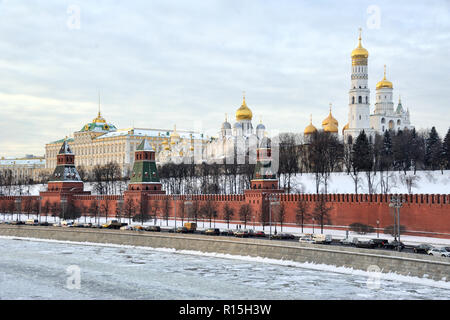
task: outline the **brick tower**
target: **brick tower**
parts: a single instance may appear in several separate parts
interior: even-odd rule
[[[132,192],[137,191],[148,194],[165,194],[165,191],[162,191],[162,186],[160,182],[156,166],[155,157],[155,152],[146,139],[144,139],[139,145],[136,150],[133,168],[131,173],[130,182],[128,188],[128,192]]]
[[[63,143],[57,156],[57,166],[51,176],[47,185],[47,191],[40,192],[41,199],[41,203],[46,201],[53,202],[59,202],[63,199],[70,201],[71,197],[76,194],[89,195],[91,191],[84,191],[84,184],[79,175],[74,163],[75,159],[75,155],[71,150],[66,139]]]
[[[251,190],[272,190],[269,192],[278,192],[274,190],[281,191],[278,188],[278,181],[276,173],[272,165],[272,154],[270,138],[264,137],[256,151],[257,151],[257,162],[255,168],[254,177],[251,181]]]

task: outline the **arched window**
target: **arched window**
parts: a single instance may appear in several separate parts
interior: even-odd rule
[[[352,104],[356,103],[355,102],[355,97],[353,95],[352,100]]]
[[[368,96],[366,96],[365,99],[365,103],[368,104]]]
[[[385,122],[385,118],[382,118],[381,121],[382,124],[386,123]]]
[[[358,103],[362,103],[362,96],[359,96],[358,99]]]

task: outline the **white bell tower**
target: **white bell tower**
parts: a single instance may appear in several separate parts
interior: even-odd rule
[[[353,50],[351,55],[352,61],[351,87],[349,93],[349,105],[348,128],[344,132],[344,141],[347,143],[353,143],[363,129],[370,140],[371,138],[372,140],[375,132],[370,126],[370,90],[368,87],[368,51],[362,47],[361,40],[361,27],[358,40],[358,47]]]

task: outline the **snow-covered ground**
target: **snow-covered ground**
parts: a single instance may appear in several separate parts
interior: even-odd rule
[[[389,193],[408,194],[408,189],[405,181],[405,177],[413,177],[414,184],[411,191],[416,194],[448,194],[450,191],[450,170],[444,170],[443,173],[440,171],[417,171],[415,176],[413,171],[408,171],[406,175],[402,172],[392,171],[388,173],[389,177]],[[328,193],[355,193],[355,186],[354,181],[351,176],[345,173],[332,173],[328,181]],[[309,173],[307,174],[297,174],[294,178],[292,182],[293,189],[298,192],[311,193],[316,193],[316,182],[314,174]],[[358,193],[368,193],[367,177],[365,173],[359,173]],[[374,176],[375,181],[373,185],[375,193],[381,193],[380,173]],[[320,190],[323,190],[323,182],[320,186]],[[386,177],[386,172],[383,177]]]

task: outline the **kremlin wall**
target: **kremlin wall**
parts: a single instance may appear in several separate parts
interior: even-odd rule
[[[235,210],[231,222],[235,224],[245,224],[239,218],[239,210],[242,205],[249,204],[251,208],[251,215],[247,222],[248,226],[261,225],[261,212],[269,207],[268,195],[277,194],[279,203],[272,205],[272,227],[275,223],[275,210],[280,204],[284,205],[286,212],[283,226],[296,226],[296,214],[298,202],[307,201],[311,213],[322,196],[317,194],[285,194],[283,190],[279,189],[276,177],[270,170],[271,161],[270,144],[261,144],[257,150],[257,163],[250,190],[246,190],[244,194],[224,195],[176,195],[167,195],[161,187],[155,161],[155,152],[145,138],[135,151],[135,159],[128,189],[123,195],[96,196],[83,189],[83,184],[74,165],[75,157],[66,140],[62,145],[58,155],[58,164],[48,184],[47,190],[40,193],[40,196],[16,196],[0,197],[0,211],[9,212],[14,208],[13,212],[32,213],[31,208],[40,208],[42,215],[51,215],[56,213],[44,213],[42,209],[46,203],[61,209],[69,204],[80,212],[82,216],[94,216],[88,213],[93,201],[101,208],[108,207],[108,217],[114,218],[119,211],[121,218],[128,218],[125,212],[127,203],[133,202],[136,208],[133,215],[139,214],[141,209],[150,214],[155,211],[157,219],[165,220],[162,207],[167,203],[169,208],[169,219],[173,219],[178,211],[177,221],[180,221],[180,206],[190,204],[197,200],[200,207],[209,201],[217,214],[214,222],[224,222],[224,207],[226,203]],[[324,195],[327,206],[331,208],[328,221],[324,222],[325,228],[348,230],[348,226],[353,223],[361,223],[382,229],[393,224],[393,209],[389,207],[391,195],[385,194],[329,194]],[[413,195],[400,195],[404,202],[401,212],[400,224],[406,228],[404,234],[445,238],[450,238],[450,195],[437,195],[415,194]],[[305,219],[304,224],[310,227],[312,223],[311,219]],[[316,217],[315,228],[321,229]],[[189,220],[187,212],[184,217],[185,222]],[[96,216],[105,216],[104,211]]]

